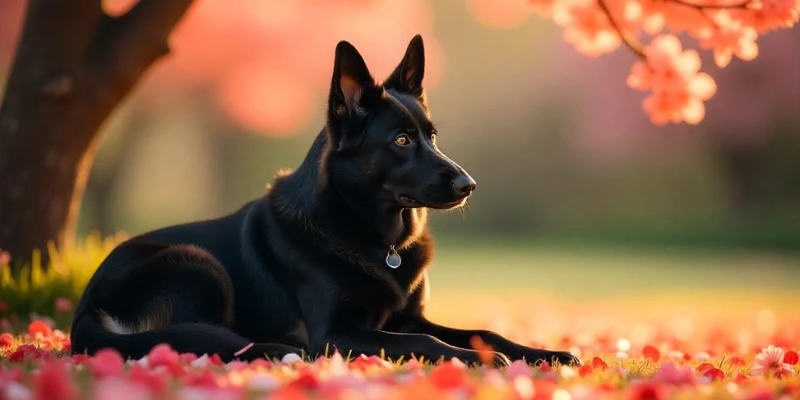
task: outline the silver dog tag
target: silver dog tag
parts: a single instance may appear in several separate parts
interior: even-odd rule
[[[394,245],[391,245],[385,261],[388,267],[395,269],[401,265],[402,260],[400,256],[397,252]]]

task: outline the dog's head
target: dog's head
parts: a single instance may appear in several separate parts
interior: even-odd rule
[[[346,196],[358,196],[362,201],[377,202],[390,208],[413,208],[422,207],[442,209],[460,208],[476,187],[476,182],[465,170],[446,156],[437,146],[437,132],[431,119],[422,84],[425,67],[424,47],[421,36],[417,35],[412,39],[400,64],[383,84],[376,83],[357,49],[345,40],[337,44],[328,106],[327,127],[329,149],[326,161],[329,179],[339,192]]]

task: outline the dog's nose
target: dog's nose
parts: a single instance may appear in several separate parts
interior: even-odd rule
[[[476,183],[474,179],[468,175],[461,175],[453,180],[451,183],[453,188],[459,195],[463,195],[470,194],[477,187]]]

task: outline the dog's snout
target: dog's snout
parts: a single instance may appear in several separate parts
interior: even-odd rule
[[[450,181],[454,190],[460,195],[465,195],[469,194],[474,191],[477,185],[474,179],[468,175],[462,175]]]

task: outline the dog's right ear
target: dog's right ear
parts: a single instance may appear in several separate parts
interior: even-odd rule
[[[350,132],[353,121],[365,117],[379,89],[369,71],[363,58],[354,46],[346,41],[340,41],[336,46],[333,74],[330,88],[328,110],[328,122],[332,136],[340,149],[357,138],[350,137],[355,132]]]
[[[423,99],[424,91],[422,83],[425,71],[425,53],[423,41],[421,35],[417,34],[412,39],[408,45],[405,55],[400,63],[384,83],[384,87],[398,90],[398,91],[409,94]]]

